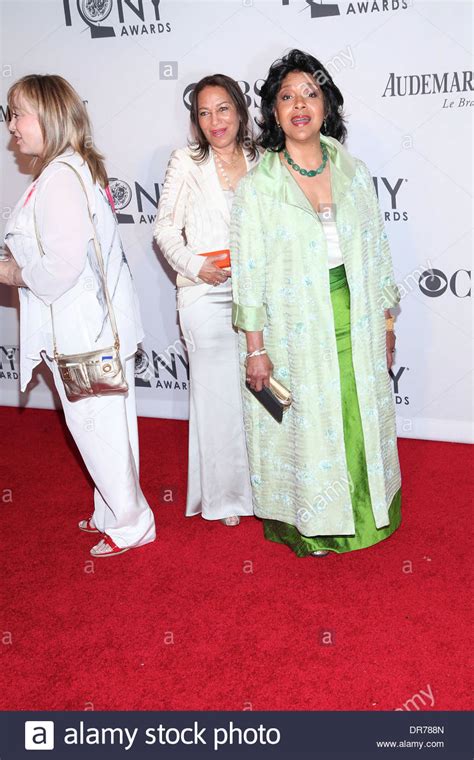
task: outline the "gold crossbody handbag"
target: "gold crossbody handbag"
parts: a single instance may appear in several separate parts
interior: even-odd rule
[[[54,358],[60,374],[68,400],[75,401],[93,396],[99,396],[109,394],[126,393],[128,388],[120,356],[120,343],[113,309],[107,285],[101,248],[97,236],[84,182],[78,171],[70,163],[60,161],[74,171],[80,182],[86,198],[89,217],[92,225],[94,247],[101,277],[101,281],[114,340],[114,344],[105,348],[83,353],[65,355],[58,352],[54,325],[53,306],[50,306],[53,342]],[[36,214],[34,211],[34,222],[36,238],[41,255],[45,255],[40,239],[37,224]]]

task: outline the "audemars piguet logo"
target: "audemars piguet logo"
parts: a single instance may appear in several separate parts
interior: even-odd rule
[[[402,97],[411,96],[438,95],[442,94],[446,96],[443,101],[442,108],[461,108],[472,107],[474,103],[473,97],[460,96],[459,93],[472,93],[473,89],[472,77],[474,72],[468,70],[453,72],[399,75],[393,72],[389,73],[382,97]]]
[[[160,13],[161,0],[138,0],[134,2],[130,0],[78,0],[74,3],[69,0],[63,0],[63,7],[66,26],[72,26],[84,22],[89,28],[92,39],[96,39],[113,37],[153,35],[171,32],[171,24],[162,19]],[[75,6],[76,13],[71,9]]]

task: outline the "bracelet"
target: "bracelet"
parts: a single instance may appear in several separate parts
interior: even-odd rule
[[[255,351],[247,353],[246,355],[246,359],[247,359],[258,356],[265,355],[267,352],[265,348],[259,348],[261,349],[256,349]]]
[[[392,316],[385,319],[386,331],[391,332],[395,331],[394,330],[394,326],[395,318]]]

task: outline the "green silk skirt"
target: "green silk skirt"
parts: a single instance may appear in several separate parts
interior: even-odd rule
[[[389,509],[389,525],[377,529],[374,519],[369,488],[363,433],[353,367],[350,328],[350,295],[344,265],[329,269],[331,298],[334,316],[340,376],[344,438],[347,464],[352,484],[351,497],[354,516],[355,534],[307,537],[301,534],[295,526],[277,520],[263,519],[265,539],[288,545],[298,557],[307,556],[318,550],[327,550],[340,553],[366,548],[377,543],[391,535],[399,527],[401,520],[401,489],[394,497]]]

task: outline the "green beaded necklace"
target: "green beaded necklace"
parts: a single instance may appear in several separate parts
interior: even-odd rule
[[[320,166],[315,170],[308,170],[301,167],[292,159],[286,149],[284,151],[284,156],[287,162],[291,167],[294,171],[299,172],[302,176],[313,177],[323,172],[326,166],[329,156],[327,148],[324,144],[321,143],[321,147],[323,160]]]

